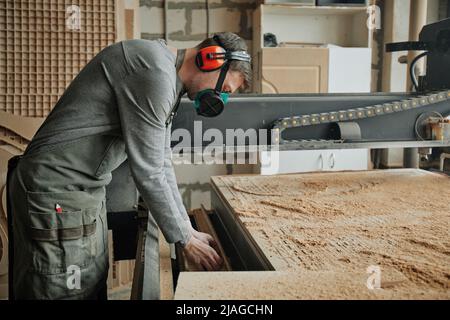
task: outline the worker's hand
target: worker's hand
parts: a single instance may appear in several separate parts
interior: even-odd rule
[[[211,246],[193,236],[192,236],[189,241],[184,248],[184,252],[187,259],[193,263],[200,266],[204,268],[208,271],[214,271],[219,270],[223,262],[221,257],[217,253]]]
[[[190,230],[193,236],[197,239],[208,245],[212,246],[216,251],[218,251],[218,247],[216,242],[214,238],[209,234],[197,231],[191,225],[191,229]]]

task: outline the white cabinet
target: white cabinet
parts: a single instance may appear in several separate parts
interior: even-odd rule
[[[279,94],[286,93],[355,93],[370,92],[372,74],[371,69],[373,33],[366,25],[369,18],[367,6],[348,7],[336,6],[313,6],[262,4],[253,13],[253,24],[253,91],[257,93]],[[275,34],[279,47],[264,47],[264,36],[267,33]]]
[[[330,171],[355,171],[368,170],[369,166],[369,150],[365,149],[353,149],[349,150],[310,150],[288,151],[263,151],[259,153],[258,169],[258,173],[264,175],[269,175],[295,173]]]

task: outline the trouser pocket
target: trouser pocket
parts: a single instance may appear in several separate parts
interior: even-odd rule
[[[73,191],[71,192],[27,192],[28,209],[30,225],[29,232],[31,242],[32,256],[31,267],[33,272],[44,274],[61,274],[72,268],[85,269],[94,262],[97,254],[97,225],[101,208],[101,199],[97,200],[87,193],[82,191]]]

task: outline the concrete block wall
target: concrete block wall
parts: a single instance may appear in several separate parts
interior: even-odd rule
[[[252,13],[257,5],[257,1],[247,0],[170,0],[165,4],[165,0],[141,0],[140,5],[141,27],[141,39],[152,39],[163,38],[167,40],[170,45],[179,48],[193,47],[213,33],[229,31],[234,32],[246,40],[249,49],[251,48],[252,34]]]

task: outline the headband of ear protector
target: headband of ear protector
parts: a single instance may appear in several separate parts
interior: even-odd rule
[[[198,92],[194,102],[198,115],[209,117],[214,117],[219,115],[223,111],[224,106],[227,102],[229,93],[222,93],[223,83],[230,66],[231,61],[235,60],[251,63],[251,56],[246,51],[229,51],[225,50],[218,36],[214,36],[213,39],[218,45],[209,46],[201,49],[198,52],[195,59],[197,67],[204,72],[210,72],[218,70],[221,70],[218,81],[214,89],[206,89]]]

